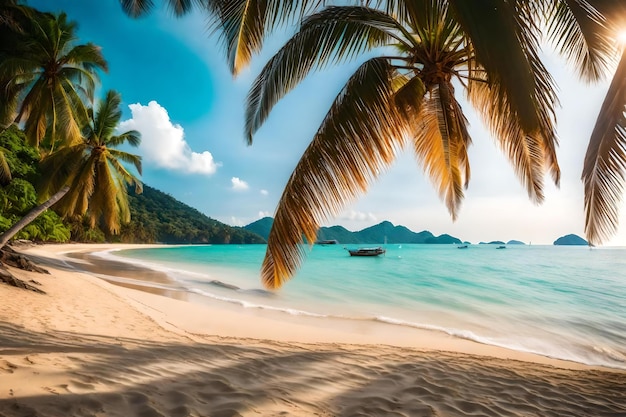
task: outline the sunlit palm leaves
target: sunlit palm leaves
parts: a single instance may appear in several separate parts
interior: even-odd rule
[[[73,45],[76,40],[76,24],[68,21],[65,15],[54,16],[46,14],[38,14],[33,17],[28,35],[20,45],[20,49],[5,57],[0,64],[0,80],[3,80],[3,94],[10,92],[9,101],[17,106],[15,121],[23,123],[28,140],[35,145],[40,145],[45,138],[45,148],[53,149],[59,143],[74,143],[80,139],[80,127],[87,119],[84,103],[91,100],[97,79],[97,70],[106,70],[107,66],[99,48],[92,44]],[[5,110],[12,108],[8,105]]]
[[[277,209],[262,270],[263,281],[267,287],[276,288],[295,273],[304,255],[302,236],[311,244],[321,223],[339,212],[347,203],[366,190],[370,184],[393,160],[397,151],[410,139],[418,159],[437,188],[453,218],[457,216],[470,173],[467,149],[471,142],[465,116],[456,98],[453,80],[470,89],[475,103],[484,110],[492,103],[486,115],[492,129],[515,164],[532,197],[541,201],[544,166],[550,165],[559,179],[555,153],[556,141],[553,122],[555,100],[551,80],[538,59],[536,39],[523,33],[531,30],[513,8],[498,17],[519,30],[504,41],[512,61],[503,66],[489,55],[503,46],[489,38],[502,26],[470,27],[481,40],[480,48],[491,68],[485,68],[472,40],[458,23],[446,1],[427,0],[404,4],[406,20],[401,22],[384,12],[364,7],[329,7],[304,20],[298,32],[266,65],[256,80],[249,95],[246,116],[246,134],[249,139],[267,117],[273,105],[292,89],[310,70],[378,51],[382,57],[367,61],[351,79],[337,98],[288,182]],[[510,74],[500,75],[501,71],[510,71],[516,68],[527,68],[523,81],[532,94],[523,94]]]
[[[596,244],[613,235],[617,227],[620,202],[622,202],[626,173],[626,51],[625,48],[620,62],[601,109],[587,150],[582,177],[585,188],[585,199],[586,235],[590,243]]]
[[[131,131],[116,135],[115,130],[121,118],[120,97],[118,93],[110,91],[98,107],[95,114],[90,110],[90,122],[83,130],[83,136],[80,143],[62,148],[46,157],[42,162],[43,171],[47,173],[42,189],[44,194],[52,194],[64,185],[70,185],[70,190],[54,208],[65,217],[78,217],[86,215],[92,227],[99,221],[109,233],[118,233],[121,224],[130,221],[130,215],[127,196],[127,185],[134,185],[139,192],[142,184],[123,164],[127,163],[133,165],[141,175],[141,157],[113,148],[125,144],[138,147],[140,140],[139,132]]]
[[[429,6],[449,9],[450,20],[461,27],[462,35],[473,58],[466,62],[466,80],[462,81],[469,90],[471,102],[480,110],[534,201],[541,202],[543,198],[543,173],[547,167],[558,185],[560,172],[556,157],[555,108],[557,101],[552,80],[539,58],[538,45],[546,36],[585,80],[596,81],[603,77],[615,51],[610,38],[616,27],[626,22],[625,2],[614,0],[439,0],[374,0],[350,2],[380,8],[402,25],[424,38],[426,11]],[[599,242],[610,235],[617,225],[617,207],[622,191],[622,176],[615,163],[589,163],[590,158],[603,160],[601,149],[615,150],[604,155],[614,159],[616,150],[623,148],[624,118],[618,117],[626,102],[615,90],[622,79],[613,82],[591,142],[584,174],[586,190],[586,227],[590,241]],[[198,0],[197,4],[209,11],[224,41],[231,72],[236,75],[248,64],[253,54],[259,51],[268,33],[279,24],[289,22],[301,13],[331,4],[347,4],[343,2],[276,0]],[[331,62],[325,55],[332,55],[340,61],[348,55],[327,45],[326,51],[308,49],[306,37],[302,28],[290,42],[293,49],[284,49],[270,61],[251,90],[246,117],[246,133],[248,141],[267,117],[273,105],[311,70]],[[449,162],[452,149],[432,147],[432,137],[428,140],[414,141],[416,150],[429,175],[433,178],[448,207],[454,206],[460,194],[456,187],[441,187],[446,181],[459,176],[455,168],[440,169],[429,155],[442,152]],[[153,4],[152,0],[122,0],[125,9],[130,15],[145,13]],[[459,142],[458,168],[467,183],[469,172],[466,150],[469,140]],[[189,11],[193,1],[169,0],[170,8],[179,14]],[[420,119],[434,127],[434,114],[426,112],[437,107],[431,103],[420,107]],[[425,97],[446,97],[446,90],[432,85]],[[347,44],[341,32],[332,39],[330,32],[320,39]],[[412,134],[416,138],[429,137],[414,124]],[[297,67],[288,63],[302,53],[302,65]],[[388,27],[383,37],[402,34]],[[403,52],[409,56],[414,52],[408,46]],[[372,33],[372,45],[385,40],[380,37],[376,42]],[[437,124],[444,120],[438,115]],[[359,24],[368,24],[364,18]]]

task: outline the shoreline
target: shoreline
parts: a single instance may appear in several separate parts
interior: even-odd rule
[[[400,331],[392,326],[333,322],[331,328],[312,318],[265,311],[252,311],[219,303],[197,303],[173,290],[168,293],[113,284],[102,277],[106,271],[148,280],[152,284],[171,285],[158,273],[132,264],[123,267],[110,260],[89,259],[89,253],[111,249],[146,248],[150,245],[69,245],[21,246],[18,250],[52,273],[45,275],[11,269],[16,276],[39,282],[47,296],[0,285],[0,296],[6,303],[0,310],[0,415],[117,415],[262,415],[418,415],[565,415],[617,415],[625,412],[626,372],[547,358],[437,335],[425,330]]]
[[[356,323],[349,319],[312,317],[288,314],[283,312],[259,309],[248,310],[240,305],[192,294],[164,272],[152,269],[142,264],[138,265],[126,260],[108,259],[94,254],[98,252],[143,248],[173,247],[170,245],[116,244],[64,244],[60,245],[38,245],[25,250],[24,254],[44,256],[53,252],[55,259],[70,263],[81,272],[86,272],[113,285],[130,291],[118,291],[119,295],[162,311],[164,315],[158,318],[151,315],[150,310],[143,312],[153,319],[162,319],[191,334],[248,338],[298,343],[341,343],[357,345],[383,345],[432,351],[459,353],[544,364],[567,369],[591,369],[626,373],[624,370],[597,365],[591,365],[482,343],[449,335],[433,330],[395,326],[390,323],[366,320]],[[221,324],[197,318],[203,314],[221,315]],[[326,327],[328,319],[334,323],[331,328]],[[280,327],[280,331],[273,330],[272,327]],[[167,299],[178,300],[172,304]]]

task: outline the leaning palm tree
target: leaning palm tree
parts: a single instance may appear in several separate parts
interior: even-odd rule
[[[87,120],[85,103],[91,102],[98,77],[98,70],[107,71],[107,65],[101,53],[100,48],[92,44],[75,45],[76,37],[76,23],[67,20],[65,13],[57,16],[41,13],[34,13],[26,31],[0,61],[0,80],[2,84],[2,113],[14,115],[10,118],[16,123],[23,123],[25,133],[30,143],[38,147],[45,138],[44,150],[53,150],[59,144],[70,144],[80,141],[80,128]]]
[[[135,147],[140,144],[140,133],[133,130],[116,135],[116,130],[122,115],[120,108],[121,98],[118,92],[109,91],[104,100],[100,102],[96,112],[89,110],[90,122],[83,130],[83,137],[80,143],[64,147],[42,159],[42,171],[46,173],[41,191],[44,196],[52,194],[64,186],[69,186],[69,190],[55,207],[55,211],[68,218],[86,217],[93,228],[98,222],[109,233],[118,234],[121,224],[130,222],[130,213],[127,192],[128,186],[134,186],[137,193],[141,192],[142,186],[140,180],[125,167],[123,163],[132,164],[141,175],[141,157],[115,148],[125,144]]]
[[[133,165],[141,175],[141,157],[116,149],[120,145],[127,144],[137,147],[140,142],[140,134],[136,131],[128,131],[117,135],[115,131],[122,115],[120,108],[121,99],[118,93],[109,91],[95,113],[91,109],[87,110],[91,121],[82,129],[83,135],[80,143],[63,147],[41,160],[41,169],[45,176],[38,196],[46,201],[33,209],[7,231],[0,236],[0,249],[4,246],[11,238],[43,212],[54,205],[54,209],[66,218],[80,218],[86,215],[93,228],[99,220],[108,233],[117,234],[121,224],[130,221],[130,212],[126,189],[131,185],[135,186],[136,192],[141,192],[142,186],[140,180],[125,167],[124,162]]]
[[[543,174],[547,170],[558,185],[560,173],[557,161],[554,110],[558,103],[552,79],[539,59],[539,32],[534,21],[537,11],[533,4],[502,3],[499,8],[441,0],[419,0],[410,2],[397,2],[395,16],[385,11],[364,7],[329,7],[305,19],[299,30],[264,67],[249,93],[246,114],[246,132],[250,143],[254,133],[266,119],[273,106],[312,70],[366,54],[379,54],[363,63],[336,98],[315,136],[289,179],[277,208],[262,269],[263,283],[270,288],[276,288],[295,273],[305,254],[302,237],[313,243],[320,224],[366,190],[369,185],[394,159],[398,151],[410,144],[454,219],[457,215],[470,174],[467,150],[471,142],[466,120],[456,95],[456,88],[462,88],[484,119],[513,165],[532,201],[543,201]],[[590,77],[603,65],[603,54],[595,55],[596,49],[585,49],[572,58],[584,61],[581,66]],[[583,36],[561,40],[570,46],[575,39],[586,46]],[[565,10],[560,13],[574,20]]]

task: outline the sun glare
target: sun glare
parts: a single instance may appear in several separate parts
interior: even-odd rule
[[[619,31],[617,35],[617,42],[621,45],[623,46],[626,45],[626,29],[622,29],[624,30]]]

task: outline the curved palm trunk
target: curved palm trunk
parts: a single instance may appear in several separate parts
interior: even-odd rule
[[[44,211],[56,203],[69,191],[70,187],[69,186],[65,186],[52,196],[45,202],[29,211],[23,218],[0,236],[0,248],[4,247],[9,240],[22,229],[33,221]]]

